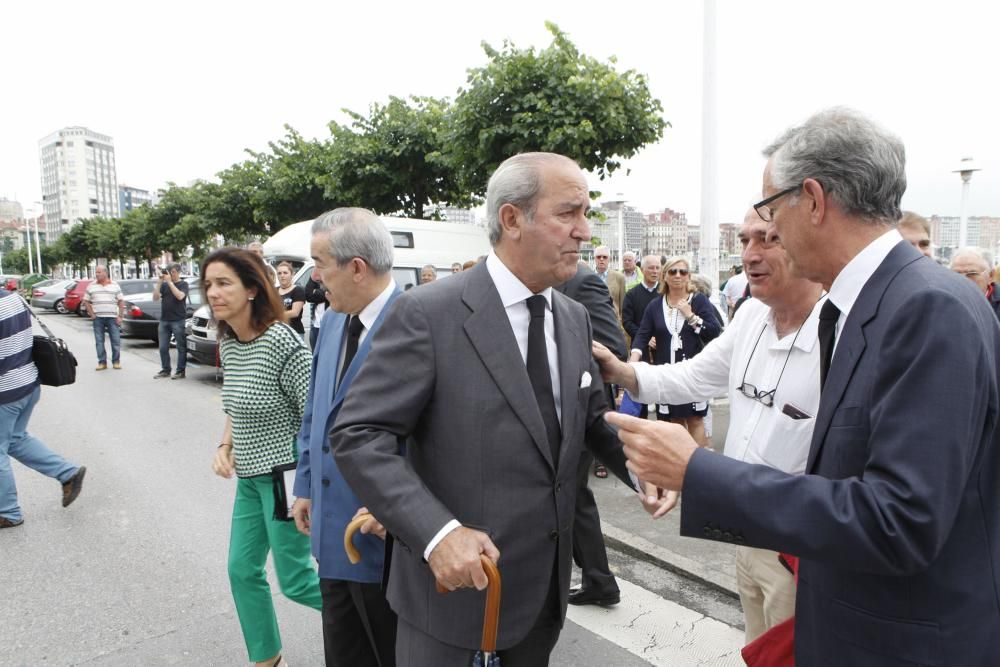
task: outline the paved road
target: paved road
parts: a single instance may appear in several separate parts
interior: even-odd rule
[[[0,532],[0,561],[4,568],[0,613],[0,665],[246,665],[242,641],[229,591],[225,564],[233,483],[214,476],[208,467],[223,424],[218,386],[213,369],[189,365],[187,381],[151,380],[160,363],[153,343],[125,340],[122,370],[93,371],[95,357],[88,322],[77,317],[42,314],[52,329],[67,340],[81,362],[76,385],[45,389],[30,430],[72,460],[89,466],[82,497],[69,509],[61,509],[59,485],[14,463],[26,524]],[[612,564],[622,581],[623,603],[614,609],[573,608],[553,658],[553,665],[739,665],[739,611],[733,598],[620,552],[611,551]],[[288,661],[294,665],[322,665],[322,645],[318,614],[275,596]]]

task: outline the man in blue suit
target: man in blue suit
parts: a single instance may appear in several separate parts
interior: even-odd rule
[[[315,265],[312,279],[324,285],[331,296],[314,351],[311,381],[299,441],[300,456],[294,488],[293,516],[300,531],[311,536],[313,554],[319,565],[326,665],[386,667],[395,664],[396,617],[387,604],[381,586],[384,544],[375,534],[356,537],[363,560],[357,566],[349,563],[343,547],[344,530],[361,504],[340,473],[329,449],[328,436],[352,381],[367,356],[374,332],[379,328],[390,305],[401,293],[392,277],[393,245],[391,236],[376,214],[364,209],[339,208],[321,216],[313,223],[311,252]]]
[[[767,149],[762,201],[755,206],[761,218],[772,223],[799,276],[820,283],[829,293],[819,324],[821,398],[804,476],[797,476],[701,451],[682,428],[611,416],[607,420],[619,424],[632,471],[663,488],[683,491],[682,534],[786,552],[801,557],[795,621],[795,663],[802,665],[991,665],[1000,662],[1000,446],[998,442],[1000,327],[983,295],[966,279],[938,266],[905,241],[895,228],[906,182],[903,143],[856,112],[835,107],[788,131]],[[803,412],[772,405],[790,419],[809,418]]]

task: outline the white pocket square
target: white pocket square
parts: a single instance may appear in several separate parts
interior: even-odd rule
[[[585,371],[581,377],[580,388],[586,388],[590,386],[592,381],[592,377],[589,372]]]

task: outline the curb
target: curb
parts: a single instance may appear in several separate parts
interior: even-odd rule
[[[607,544],[640,560],[662,568],[684,577],[695,580],[734,598],[739,599],[735,577],[703,566],[696,561],[612,525],[602,520],[601,527]]]

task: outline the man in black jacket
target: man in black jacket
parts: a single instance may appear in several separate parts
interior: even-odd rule
[[[648,255],[642,258],[640,268],[643,275],[643,280],[627,292],[622,307],[622,325],[629,337],[629,342],[638,333],[646,307],[659,296],[659,286],[658,282],[661,266],[661,258],[656,255]],[[641,361],[652,362],[648,350],[643,350]],[[648,407],[643,404],[639,417],[644,418],[648,416]],[[651,340],[655,345],[655,337]]]
[[[572,547],[574,561],[582,569],[581,587],[570,591],[568,602],[575,605],[594,604],[602,606],[616,605],[620,600],[620,591],[614,576],[610,571],[596,500],[588,485],[588,474],[595,457],[587,450],[581,455],[578,467],[577,482],[578,488],[574,512]],[[580,262],[575,276],[565,283],[554,288],[584,306],[590,316],[594,339],[604,345],[623,362],[627,354],[627,347],[614,308],[610,292],[599,276],[584,263]],[[605,385],[610,410],[615,406],[609,385]]]

